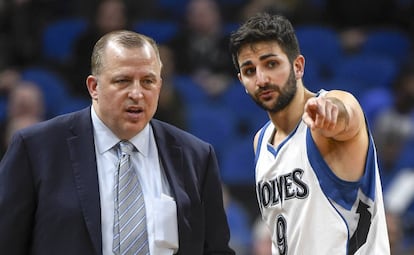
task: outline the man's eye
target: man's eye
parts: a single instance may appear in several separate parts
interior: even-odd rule
[[[155,79],[143,79],[141,82],[141,86],[146,89],[149,89],[153,88],[156,82]]]
[[[129,80],[125,79],[118,79],[120,80],[115,80],[115,83],[120,84],[125,84],[129,82]]]
[[[155,82],[151,79],[146,79],[142,81],[144,82],[142,83],[147,84],[151,84]]]
[[[244,70],[244,74],[247,76],[253,75],[255,73],[255,69],[253,68],[248,68]]]
[[[267,63],[268,67],[272,68],[276,66],[277,64],[277,62],[275,61],[270,61]]]

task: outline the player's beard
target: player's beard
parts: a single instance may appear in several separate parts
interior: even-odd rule
[[[255,103],[263,109],[269,112],[274,113],[281,111],[289,105],[296,93],[297,89],[297,82],[294,75],[293,68],[291,68],[290,73],[288,79],[285,84],[281,87],[273,84],[268,84],[256,91],[254,95],[250,95],[255,102]],[[273,104],[269,106],[264,102],[259,99],[258,94],[264,90],[273,90],[278,92],[279,94],[278,98]]]

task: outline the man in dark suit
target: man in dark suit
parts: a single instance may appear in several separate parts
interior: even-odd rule
[[[80,111],[58,117],[17,132],[0,164],[0,250],[2,254],[119,254],[113,248],[115,193],[114,189],[118,158],[117,150],[119,141],[129,141],[136,148],[130,158],[142,188],[145,204],[148,243],[150,254],[179,254],[183,255],[212,254],[235,254],[229,246],[229,230],[223,206],[222,193],[217,161],[212,146],[173,126],[152,118],[156,110],[162,81],[160,74],[162,65],[156,44],[151,38],[129,31],[115,31],[104,36],[96,43],[92,55],[92,74],[85,80],[92,99],[92,106]],[[125,254],[140,254],[128,250]]]

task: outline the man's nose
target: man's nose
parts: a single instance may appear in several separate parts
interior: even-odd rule
[[[135,81],[131,86],[129,93],[129,96],[132,98],[139,98],[143,96],[143,92],[142,94],[143,89],[144,89],[140,83],[140,81]]]
[[[256,74],[256,85],[260,87],[262,87],[269,83],[269,76],[264,72],[259,69],[257,69]]]

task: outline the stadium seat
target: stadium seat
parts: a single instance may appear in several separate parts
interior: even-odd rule
[[[45,101],[46,109],[46,117],[49,118],[55,116],[61,112],[61,106],[65,103],[67,99],[69,94],[66,82],[62,77],[49,69],[43,67],[37,66],[33,66],[22,70],[22,79],[33,82],[40,87],[43,93]]]
[[[326,26],[318,25],[301,25],[295,29],[301,50],[301,52],[305,57],[305,59],[309,59],[312,63],[319,63],[323,75],[329,76],[332,71],[331,69],[335,67],[339,60],[343,58],[344,52],[340,40],[339,36],[337,32],[334,28]]]
[[[75,111],[80,110],[90,105],[91,105],[91,100],[86,99],[77,97],[69,96],[63,104],[61,105],[59,114],[63,114],[68,113]]]
[[[398,70],[398,65],[392,59],[380,56],[356,55],[344,59],[336,65],[334,75],[333,73],[335,79],[350,79],[362,82],[367,86],[365,89],[377,87],[390,87],[393,81],[396,77]]]
[[[401,64],[405,62],[409,56],[408,52],[412,49],[411,41],[409,36],[403,31],[389,28],[378,28],[378,29],[370,31],[367,35],[366,41],[362,45],[360,54],[372,56],[383,56],[388,57],[394,60],[397,64]]]
[[[42,39],[42,45],[43,55],[45,59],[54,63],[63,63],[69,59],[73,51],[73,47],[74,43],[79,36],[87,29],[88,23],[85,19],[81,18],[62,18],[51,23],[46,26],[43,32]]]
[[[218,158],[220,158],[226,145],[231,141],[236,134],[236,126],[235,119],[231,112],[227,109],[218,105],[212,105],[201,103],[187,108],[187,126],[189,132],[206,141],[213,145],[217,153]]]
[[[206,92],[202,89],[200,85],[195,82],[191,76],[183,75],[178,75],[174,77],[174,80],[173,85],[183,100],[184,104],[188,107],[192,107],[190,106],[195,105],[208,101],[208,96]]]
[[[373,123],[376,118],[381,112],[387,108],[391,107],[393,103],[393,96],[391,90],[388,88],[373,88],[365,91],[360,98],[361,106],[365,113],[368,123]]]
[[[7,114],[7,100],[6,96],[0,96],[0,123],[6,120]]]
[[[230,111],[231,111],[236,119],[238,130],[239,135],[245,135],[250,136],[254,135],[257,130],[267,122],[268,116],[265,111],[260,108],[246,93],[244,87],[238,80],[233,82],[221,97],[221,104]]]
[[[254,184],[255,180],[254,151],[253,153],[253,137],[248,138],[233,140],[226,148],[221,158],[221,175],[224,183],[228,185],[250,185]]]
[[[170,40],[177,34],[179,30],[179,26],[176,22],[163,20],[155,20],[150,19],[146,20],[142,20],[138,21],[133,24],[133,30],[151,37],[158,43],[161,44],[166,43]]]
[[[358,99],[362,98],[361,97],[365,92],[368,88],[368,86],[364,81],[359,79],[355,79],[352,77],[335,77],[333,78],[328,80],[322,81],[319,83],[320,89],[331,90],[338,89],[346,91],[351,93]],[[318,92],[319,90],[315,91],[313,92]]]
[[[182,18],[185,14],[186,7],[188,3],[191,0],[177,0],[173,1],[169,0],[156,0],[157,2],[158,8],[162,11],[168,13],[171,17],[178,18]]]

